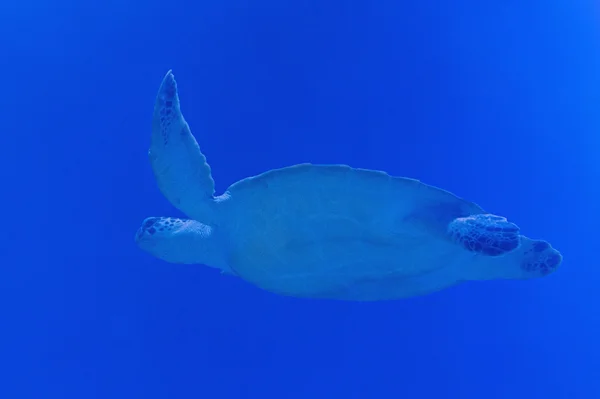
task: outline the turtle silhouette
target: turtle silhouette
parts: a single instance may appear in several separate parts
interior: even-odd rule
[[[222,195],[216,195],[210,167],[182,114],[176,81],[170,70],[163,79],[155,103],[149,158],[159,189],[168,200],[189,218],[151,217],[145,219],[136,234],[136,242],[142,249],[167,262],[185,264],[203,264],[240,278],[270,292],[294,297],[365,301],[388,300],[427,294],[466,281],[502,279],[528,279],[548,275],[560,265],[563,256],[546,241],[530,239],[520,234],[519,227],[505,218],[487,213],[477,205],[446,191],[409,178],[391,176],[384,172],[341,165],[300,164],[273,170],[235,182]]]

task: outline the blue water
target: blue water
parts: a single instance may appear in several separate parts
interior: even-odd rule
[[[0,261],[0,398],[278,398],[438,398],[583,399],[600,397],[600,337],[598,237],[600,190],[600,7],[591,0],[519,1],[297,1],[142,2],[130,1],[80,2],[59,0],[52,2],[5,2],[0,6],[1,138],[2,223]],[[146,216],[181,216],[158,191],[147,158],[154,98],[163,75],[172,68],[178,81],[184,112],[211,165],[218,192],[245,176],[296,163],[342,163],[412,177],[454,192],[519,225],[527,236],[549,240],[565,256],[558,272],[538,280],[470,283],[410,300],[370,303],[312,301],[276,296],[205,267],[171,265],[151,257],[134,246],[134,232]]]

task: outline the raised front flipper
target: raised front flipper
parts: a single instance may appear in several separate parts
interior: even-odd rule
[[[158,92],[155,103],[152,128],[151,145],[149,152],[149,157],[158,186],[165,197],[177,208],[191,218],[205,222],[210,223],[212,215],[211,205],[214,192],[214,182],[211,176],[211,170],[182,114],[175,79],[170,70],[164,78]]]
[[[515,249],[520,245],[520,231],[518,226],[506,220],[506,218],[490,214],[478,214],[465,217],[456,218],[448,225],[448,233],[452,239],[461,245],[467,250],[489,256],[497,256],[502,255]]]

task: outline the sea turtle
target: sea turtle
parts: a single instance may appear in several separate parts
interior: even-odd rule
[[[366,301],[397,299],[426,294],[469,280],[524,279],[544,276],[554,271],[562,261],[562,256],[545,241],[531,239],[521,235],[518,227],[505,218],[487,213],[477,205],[448,192],[413,179],[391,176],[387,173],[341,165],[300,164],[273,170],[234,183],[222,195],[216,196],[210,168],[181,112],[177,86],[174,76],[170,70],[162,81],[155,104],[149,157],[158,186],[163,195],[189,218],[151,217],[144,220],[135,237],[137,244],[152,255],[171,263],[207,265],[240,278],[270,292],[296,297]]]

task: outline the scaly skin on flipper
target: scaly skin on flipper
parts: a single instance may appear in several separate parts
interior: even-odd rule
[[[149,157],[158,186],[165,197],[177,208],[191,218],[207,223],[211,223],[213,219],[213,206],[214,182],[211,176],[211,170],[201,150],[181,112],[176,82],[170,70],[164,78],[157,95],[155,104],[152,127],[151,146],[149,152]]]
[[[521,263],[521,269],[525,272],[532,275],[545,276],[555,271],[562,261],[562,255],[547,242],[543,240],[534,240],[522,237],[523,255],[523,259]]]
[[[518,226],[507,221],[506,218],[490,214],[479,214],[458,218],[454,220],[448,225],[448,232],[452,239],[468,250],[489,256],[499,256],[516,249],[520,243],[520,235]]]

